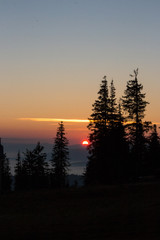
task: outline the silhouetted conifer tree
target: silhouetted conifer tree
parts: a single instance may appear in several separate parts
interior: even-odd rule
[[[66,178],[68,170],[69,165],[70,167],[69,158],[68,140],[65,136],[65,131],[64,127],[63,122],[61,122],[58,127],[54,144],[52,154],[51,164],[52,166],[52,185],[55,187],[62,188],[60,187],[65,187],[66,183]]]
[[[138,73],[138,69],[134,70],[134,75],[129,75],[134,78],[133,80],[129,80],[127,83],[126,89],[124,93],[126,94],[123,97],[123,105],[124,109],[128,114],[128,119],[134,121],[137,125],[136,127],[138,128],[138,123],[141,122],[144,117],[144,114],[146,106],[149,103],[145,101],[145,94],[141,92],[143,89],[143,88],[142,84],[138,83],[138,78],[137,80]],[[138,129],[137,130],[138,133]]]
[[[115,121],[113,126],[111,129],[110,137],[111,141],[112,151],[111,155],[114,163],[114,177],[113,181],[118,182],[124,182],[128,181],[129,174],[128,172],[129,164],[128,166],[129,152],[129,145],[126,138],[126,135],[124,123],[124,118],[122,114],[122,109],[121,104],[119,101],[117,112],[115,117]]]
[[[148,163],[149,163],[148,168],[150,174],[155,175],[159,177],[160,177],[160,137],[158,135],[157,128],[156,124],[154,124],[152,130],[152,131],[149,137],[149,146]]]
[[[98,93],[98,98],[92,106],[93,106],[91,117],[89,118],[90,122],[88,126],[88,128],[91,132],[90,136],[89,134],[89,139],[90,143],[88,147],[89,154],[88,159],[87,168],[86,166],[85,180],[86,184],[96,184],[101,183],[105,181],[104,176],[104,172],[108,173],[107,172],[106,167],[105,151],[106,153],[106,142],[108,133],[107,128],[108,130],[107,126],[109,118],[109,104],[108,87],[108,83],[105,75],[100,86],[100,89]]]
[[[12,180],[11,179],[11,175],[9,163],[9,159],[6,156],[6,154],[4,154],[4,149],[2,144],[1,143],[1,138],[0,140],[0,193],[2,193],[7,192],[11,190],[11,184]]]
[[[43,151],[44,147],[38,142],[35,148],[31,151],[27,149],[26,148],[26,152],[24,154],[25,157],[22,164],[22,173],[25,179],[24,180],[24,187],[31,188],[38,188],[45,187],[47,186],[48,174],[48,164],[46,161],[46,157],[47,157],[46,153],[43,153]]]
[[[43,152],[44,148],[38,141],[37,145],[33,151],[33,153],[35,161],[35,171],[36,169],[35,173],[37,177],[38,175],[37,184],[39,187],[43,187],[47,185],[48,169],[48,164],[46,160],[47,156],[47,154]]]
[[[4,157],[4,151],[3,147],[1,143],[1,137],[0,140],[0,194],[2,191],[2,165]]]
[[[109,103],[109,112],[108,110],[109,114],[109,119],[111,127],[112,127],[112,124],[116,124],[116,121],[118,117],[117,110],[116,96],[114,84],[112,79],[110,86],[110,96],[108,101]]]
[[[88,128],[91,132],[89,136],[90,144],[88,148],[89,154],[87,166],[86,168],[85,179],[86,184],[98,184],[113,183],[119,181],[123,173],[124,167],[123,163],[125,156],[124,148],[126,152],[127,146],[125,139],[125,134],[122,122],[122,115],[121,117],[117,106],[115,94],[115,88],[112,79],[110,89],[110,93],[109,95],[107,80],[105,75],[102,81],[98,94],[98,98],[93,105],[93,112],[89,118],[90,122]]]
[[[7,192],[11,190],[11,184],[12,180],[11,179],[11,175],[9,163],[9,159],[5,156],[7,155],[5,153],[4,156],[1,160],[2,160],[1,170],[2,178],[2,192]]]
[[[132,152],[131,150],[131,157],[133,161],[131,167],[133,171],[133,176],[134,174],[136,178],[137,177],[142,173],[142,167],[145,159],[146,145],[145,147],[146,141],[144,134],[147,130],[148,132],[148,123],[143,123],[142,120],[144,117],[145,110],[148,103],[145,99],[145,95],[146,94],[142,93],[143,88],[142,84],[138,83],[137,74],[138,76],[138,69],[134,70],[134,75],[129,75],[134,78],[132,79],[134,80],[129,80],[127,83],[126,89],[124,93],[123,100],[123,107],[126,113],[127,113],[126,117],[127,121],[131,121],[131,123],[128,123],[126,126],[128,134],[128,138],[130,139]]]
[[[14,169],[15,171],[15,190],[18,190],[23,189],[23,180],[22,167],[22,163],[20,153],[19,151],[17,155],[15,169]]]

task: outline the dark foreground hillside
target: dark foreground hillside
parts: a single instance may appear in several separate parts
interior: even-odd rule
[[[48,190],[44,190],[32,192],[20,193],[13,193],[6,195],[0,196],[0,239],[72,239],[76,240],[83,239],[92,240],[111,239],[118,240],[116,239],[128,240],[132,239],[137,240],[148,239],[153,240],[155,239],[160,240],[160,183],[157,183],[146,184],[126,185],[107,187],[88,188],[60,190],[58,191]]]

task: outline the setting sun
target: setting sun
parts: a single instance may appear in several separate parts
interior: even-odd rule
[[[82,145],[88,145],[89,144],[88,140],[83,140],[82,143]]]

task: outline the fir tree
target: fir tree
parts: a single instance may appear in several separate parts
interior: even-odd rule
[[[38,142],[35,148],[31,151],[27,149],[26,148],[26,152],[24,154],[25,157],[22,164],[22,171],[24,178],[24,187],[31,188],[37,188],[46,187],[47,183],[48,175],[48,164],[46,161],[46,157],[47,157],[46,153],[43,152],[44,148],[39,142]]]
[[[127,118],[129,120],[134,121],[137,125],[138,128],[138,124],[141,123],[142,119],[144,118],[144,114],[146,107],[146,106],[148,103],[149,102],[145,101],[145,93],[142,93],[143,87],[143,85],[139,83],[138,82],[138,77],[137,79],[138,73],[138,69],[134,70],[134,75],[129,75],[134,78],[132,79],[134,80],[129,80],[127,83],[126,89],[124,93],[126,94],[123,97],[123,105],[124,109],[128,115]]]
[[[111,130],[110,138],[112,139],[112,144],[113,148],[112,157],[114,162],[115,170],[115,178],[116,182],[124,182],[128,181],[129,174],[128,172],[129,164],[128,166],[129,152],[129,146],[127,140],[127,136],[125,130],[124,122],[124,118],[122,112],[121,102],[119,101],[117,112],[115,117],[115,121],[113,126]]]
[[[46,160],[47,156],[47,154],[43,152],[44,148],[40,143],[41,142],[38,142],[35,148],[32,153],[33,153],[33,154],[35,161],[35,173],[37,177],[38,175],[39,180],[38,180],[40,185],[42,186],[44,184],[43,181],[45,181],[45,178],[48,174],[48,164]]]
[[[70,166],[69,159],[69,158],[68,139],[65,136],[65,131],[64,127],[63,122],[61,122],[58,127],[54,144],[52,154],[51,164],[52,166],[53,181],[52,183],[54,187],[59,187],[57,188],[65,187],[66,183],[66,178],[68,171],[68,167]]]
[[[22,168],[22,164],[20,152],[18,152],[17,155],[15,169],[14,168],[15,172],[15,190],[19,190],[23,188],[23,179]]]
[[[11,179],[11,175],[9,163],[9,160],[4,152],[4,149],[2,144],[1,143],[1,137],[0,139],[0,193],[2,193],[7,192],[11,190],[11,184],[12,180]]]
[[[6,156],[6,154],[4,154],[4,158],[2,159],[2,163],[1,167],[2,167],[1,171],[2,175],[2,192],[7,192],[11,190],[11,184],[12,180],[11,179],[11,175],[9,163],[9,159]]]
[[[110,90],[109,105],[109,117],[110,123],[111,125],[115,123],[116,123],[116,121],[118,117],[117,111],[118,111],[116,100],[116,96],[114,84],[113,80],[112,79],[110,86]]]
[[[100,178],[104,178],[103,174],[102,173],[105,168],[105,151],[106,147],[105,144],[107,137],[107,126],[109,119],[109,104],[108,87],[108,83],[105,75],[100,86],[100,89],[98,93],[98,98],[92,106],[93,106],[91,117],[89,118],[90,122],[88,126],[88,128],[91,132],[89,136],[89,140],[90,144],[88,147],[89,154],[88,159],[87,168],[86,166],[85,180],[86,184],[97,184],[105,180]]]
[[[148,160],[149,164],[148,169],[149,167],[149,173],[155,175],[160,175],[160,137],[158,135],[157,128],[156,124],[154,124],[152,130],[152,131],[149,137],[149,149]]]
[[[126,145],[125,137],[124,128],[123,128],[120,114],[118,111],[115,94],[115,88],[112,80],[110,88],[110,93],[109,95],[107,80],[105,75],[102,81],[98,94],[98,98],[93,105],[93,112],[89,118],[90,122],[88,128],[91,132],[89,136],[90,144],[88,148],[89,153],[85,176],[86,184],[97,184],[112,183],[118,180],[123,173],[122,172],[123,161],[125,153],[122,153],[124,147],[121,146],[125,143]],[[120,170],[121,174],[118,172],[118,167]],[[117,166],[122,166],[120,168]]]
[[[146,139],[144,135],[145,131],[149,130],[148,129],[148,123],[143,123],[142,121],[144,117],[145,113],[146,107],[148,103],[145,99],[145,93],[142,93],[143,87],[143,85],[138,82],[138,69],[134,70],[134,75],[130,75],[133,79],[128,81],[127,84],[126,89],[124,93],[123,100],[123,107],[126,114],[126,120],[131,122],[126,125],[126,127],[128,134],[128,139],[129,139],[132,146],[131,157],[133,161],[133,165],[131,167],[133,170],[135,177],[138,177],[142,172],[142,168],[145,157],[146,148],[145,143],[146,145]]]

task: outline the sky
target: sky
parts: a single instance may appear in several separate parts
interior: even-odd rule
[[[138,67],[139,71],[138,80],[143,85],[146,99],[150,103],[147,107],[145,119],[160,124],[160,115],[159,106],[160,96],[159,92],[160,88],[159,64],[160,60],[160,0],[58,0],[0,0],[0,110],[0,136],[4,139],[18,138],[31,139],[47,139],[51,141],[55,136],[59,120],[63,120],[66,132],[71,145],[79,143],[88,136],[87,124],[87,120],[92,112],[92,105],[96,99],[102,78],[106,75],[109,83],[113,79],[115,84],[117,99],[123,95],[130,74]]]

